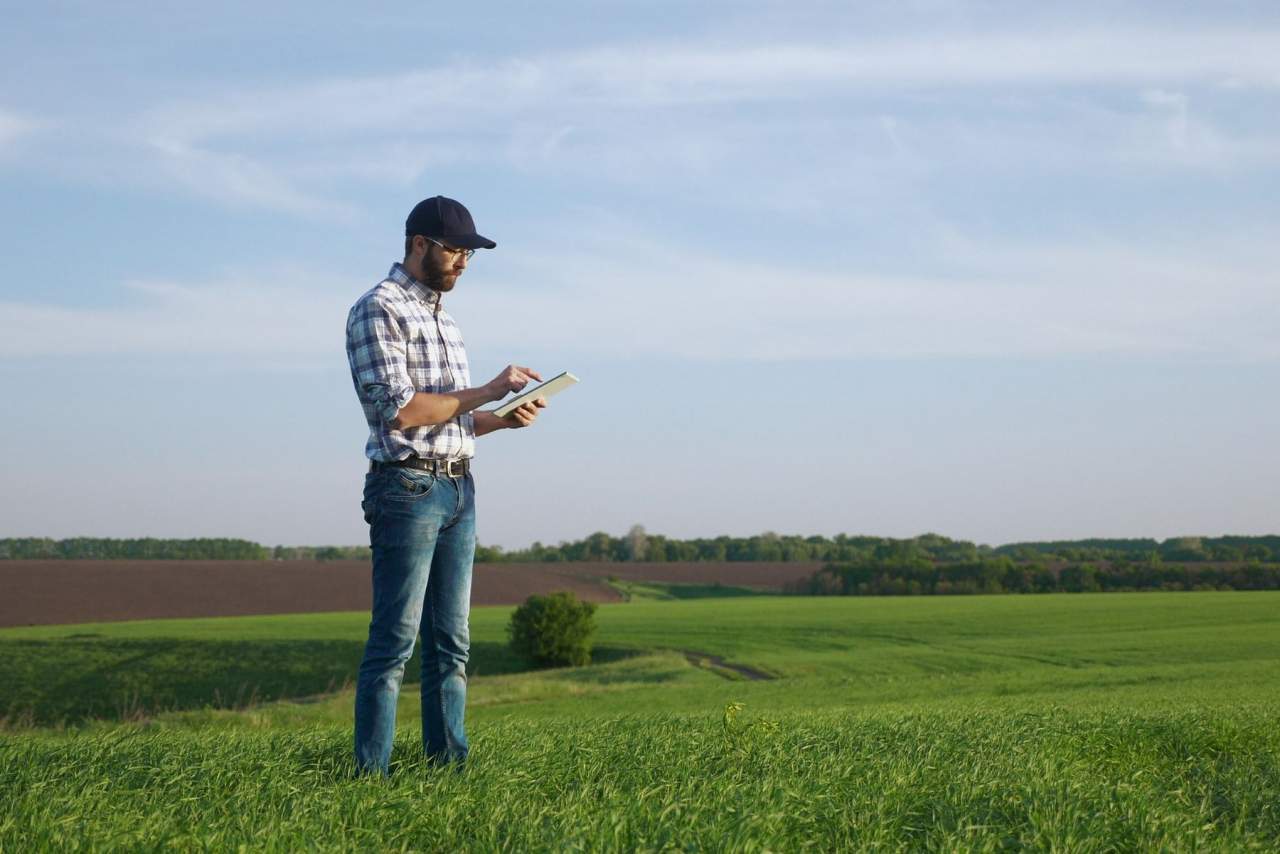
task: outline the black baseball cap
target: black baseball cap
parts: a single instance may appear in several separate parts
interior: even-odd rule
[[[441,196],[435,196],[422,201],[415,206],[407,218],[405,230],[406,237],[420,235],[440,240],[460,249],[496,248],[495,242],[476,233],[473,218],[465,206],[455,200]]]

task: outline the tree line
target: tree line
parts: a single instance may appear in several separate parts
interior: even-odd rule
[[[505,550],[498,546],[477,545],[477,562],[642,562],[815,562],[849,564],[924,561],[935,564],[964,564],[1005,557],[1017,564],[1046,564],[1065,563],[1104,565],[1123,563],[1280,563],[1280,536],[1175,537],[1160,541],[1153,539],[1095,539],[1015,543],[993,547],[931,533],[904,539],[859,535],[811,536],[785,535],[769,532],[751,536],[680,539],[647,532],[637,524],[621,537],[598,531],[582,539],[547,546],[539,541],[524,549]],[[266,546],[248,540],[227,538],[172,539],[145,538],[124,539],[79,537],[70,539],[28,538],[0,539],[0,559],[163,559],[312,560],[369,559],[368,546]]]
[[[975,558],[990,548],[933,534],[902,540],[881,537],[838,534],[833,537],[786,535],[771,532],[745,537],[720,536],[712,538],[677,539],[647,532],[638,524],[624,535],[614,536],[604,532],[596,532],[582,539],[547,546],[538,541],[526,549],[506,551],[498,547],[480,547],[476,560],[488,562],[616,562],[635,561],[658,562],[774,562],[851,561],[873,556],[924,556],[936,560],[958,560]]]
[[[1195,563],[1280,562],[1280,536],[1175,537],[1160,541],[1153,539],[1090,539],[1071,541],[1021,542],[994,547],[929,533],[906,539],[838,534],[833,537],[785,535],[769,532],[752,536],[679,539],[648,533],[638,524],[622,537],[598,531],[582,539],[551,546],[536,542],[527,549],[504,551],[498,547],[482,547],[477,554],[477,561],[649,561],[653,562],[744,561],[792,562],[811,561],[846,563],[922,559],[935,562],[957,563],[1004,556],[1019,562],[1049,561],[1088,562],[1152,561]]]
[[[1161,542],[1154,539],[1090,539],[1069,541],[1028,542],[1002,545],[992,550],[995,554],[1005,555],[1022,560],[1048,558],[1072,561],[1108,561],[1149,559],[1154,555],[1167,562],[1240,562],[1245,561],[1280,562],[1280,535],[1263,536],[1233,536],[1211,537],[1187,536],[1169,538]]]
[[[866,560],[852,563],[829,564],[808,578],[787,584],[786,592],[807,595],[947,595],[1021,593],[1222,590],[1280,590],[1280,565],[1252,562],[1229,564],[1195,563],[1168,564],[1157,557],[1140,560],[1118,560],[1106,563],[1076,562],[1055,565],[1037,561],[1023,563],[1004,555],[969,561],[933,562],[923,559],[887,560]]]
[[[248,540],[229,538],[207,538],[173,539],[145,538],[126,539],[81,537],[57,540],[48,538],[14,538],[0,539],[0,559],[55,559],[69,560],[92,559],[153,560],[313,560],[368,559],[371,553],[367,546],[282,546],[268,547]]]

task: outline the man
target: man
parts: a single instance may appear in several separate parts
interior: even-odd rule
[[[541,375],[526,367],[510,365],[488,384],[471,388],[468,363],[460,330],[442,306],[442,297],[453,290],[476,249],[497,246],[477,233],[470,213],[458,201],[438,196],[419,202],[407,218],[404,261],[393,265],[385,280],[360,297],[348,314],[346,348],[355,387],[371,431],[365,450],[370,462],[361,505],[371,530],[373,604],[369,635],[358,677],[355,705],[355,758],[358,771],[387,774],[395,727],[396,705],[404,669],[420,632],[422,643],[422,728],[425,753],[430,760],[461,765],[469,752],[464,727],[471,576],[475,544],[474,485],[469,468],[476,437],[501,429],[529,427],[546,401],[540,398],[503,418],[476,408],[520,389]]]

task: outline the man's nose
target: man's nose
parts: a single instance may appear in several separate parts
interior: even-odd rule
[[[466,268],[467,264],[467,260],[465,254],[459,254],[454,261],[454,268],[458,270],[462,270]]]

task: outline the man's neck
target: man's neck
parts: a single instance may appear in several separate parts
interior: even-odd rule
[[[420,263],[416,264],[407,258],[401,262],[401,266],[412,278],[421,283],[426,284],[425,272]]]
[[[443,292],[429,281],[424,268],[420,265],[412,266],[409,261],[402,261],[401,266],[404,270],[413,280],[438,296],[442,296]]]

